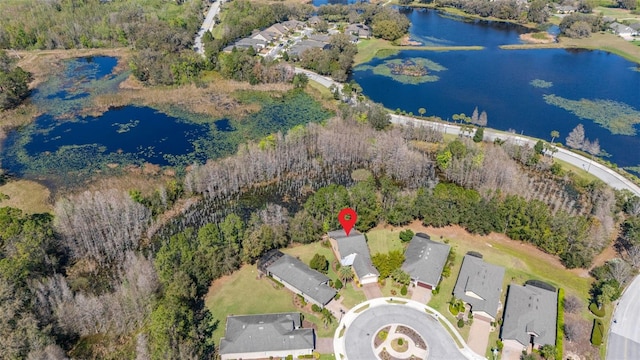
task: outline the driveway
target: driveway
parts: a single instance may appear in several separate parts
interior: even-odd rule
[[[478,355],[485,356],[489,338],[491,327],[490,322],[480,319],[474,318],[470,330],[467,343],[470,348]]]
[[[509,343],[505,343],[502,352],[501,359],[504,360],[520,360],[522,353],[522,348],[511,347]]]
[[[321,354],[333,354],[334,352],[333,341],[334,341],[333,337],[325,338],[327,337],[317,337],[316,340],[316,351]]]
[[[369,283],[371,284],[366,284],[362,286],[362,289],[368,301],[369,300],[384,297],[379,286],[377,283]]]
[[[424,311],[419,310],[405,306],[391,305],[392,304],[372,307],[360,313],[347,328],[344,337],[346,357],[350,360],[369,360],[377,358],[372,349],[373,339],[379,329],[392,324],[402,324],[408,326],[418,332],[426,342],[428,349],[428,359],[435,359],[460,360],[467,359],[460,351],[446,329],[435,319]]]
[[[415,286],[416,287],[412,287],[411,291],[412,291],[411,299],[415,301],[419,302],[423,304],[427,304],[430,300],[432,295],[432,290],[423,287]]]
[[[640,275],[634,279],[634,280],[624,292],[617,306],[613,318],[617,321],[611,323],[608,342],[606,359],[613,360],[640,359],[640,326],[638,326],[638,319],[640,319]]]
[[[332,300],[325,306],[335,317],[339,319],[341,314],[342,314],[346,313],[349,309],[342,304],[342,298],[338,299],[340,300],[336,300],[334,299]]]

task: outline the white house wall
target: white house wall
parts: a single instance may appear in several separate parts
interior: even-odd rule
[[[304,300],[308,302],[320,306],[321,308],[324,307],[324,304],[321,304],[310,298],[299,290],[287,282],[273,274],[271,274],[272,277],[281,283],[288,289],[294,293],[303,296]]]
[[[268,359],[272,357],[275,358],[284,358],[289,355],[293,355],[294,360],[301,355],[310,355],[313,353],[313,349],[297,349],[299,350],[287,351],[271,351],[257,352],[245,353],[225,354],[221,355],[221,360],[246,359]]]

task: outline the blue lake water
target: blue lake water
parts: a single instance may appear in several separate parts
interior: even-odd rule
[[[487,47],[480,51],[452,51],[448,52],[404,51],[386,59],[375,59],[365,65],[378,65],[389,59],[426,58],[448,68],[437,73],[438,81],[415,85],[403,84],[383,75],[376,75],[371,70],[355,71],[351,77],[362,86],[364,94],[391,109],[400,109],[417,114],[419,107],[427,108],[427,115],[436,115],[444,119],[450,119],[452,115],[463,112],[470,116],[476,106],[488,114],[488,126],[496,129],[509,130],[549,140],[551,130],[559,130],[561,142],[577,124],[583,123],[588,139],[599,139],[602,149],[611,155],[610,160],[621,166],[635,166],[640,164],[640,136],[616,135],[590,120],[580,118],[568,111],[546,103],[542,95],[551,94],[572,100],[588,99],[614,100],[640,111],[640,72],[636,71],[636,65],[618,56],[600,51],[551,49],[525,50],[501,50],[496,45],[518,43],[518,36],[523,30],[517,26],[493,23],[456,21],[440,15],[434,11],[411,11],[409,15],[413,22],[410,35],[417,39],[425,38],[436,39],[439,44],[460,45],[481,45]],[[536,79],[552,82],[553,86],[546,88],[536,88],[529,83]]]

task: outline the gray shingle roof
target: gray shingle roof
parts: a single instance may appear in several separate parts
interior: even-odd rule
[[[337,242],[340,255],[343,259],[352,254],[356,254],[352,267],[358,278],[362,279],[364,277],[371,274],[379,276],[379,273],[372,263],[369,249],[367,245],[365,236],[353,229],[347,237],[343,230],[336,230],[328,233],[329,237],[333,239]]]
[[[305,264],[299,260],[289,255],[284,254],[267,268],[268,272],[280,278],[288,283],[310,298],[323,305],[327,303],[336,296],[336,291],[326,284],[331,279],[317,271],[310,268]]]
[[[263,314],[255,315],[228,316],[225,335],[220,341],[220,354],[231,354],[251,352],[276,351],[287,351],[307,349],[313,349],[315,345],[315,338],[313,329],[301,329],[301,313],[291,313]]]
[[[484,262],[482,259],[469,255],[465,255],[457,281],[453,292],[455,297],[459,298],[467,303],[471,304],[473,311],[483,311],[495,318],[499,304],[505,270],[503,267],[498,266]],[[471,295],[466,295],[470,292],[482,298],[480,299]]]
[[[509,286],[501,333],[502,340],[514,339],[526,346],[529,342],[531,333],[536,334],[534,341],[535,345],[555,344],[557,313],[557,292],[551,291],[530,285],[521,286],[513,284]]]
[[[437,286],[443,269],[446,263],[450,248],[448,244],[432,241],[427,234],[419,233],[414,236],[405,252],[405,260],[401,268],[410,275],[413,280],[419,281],[433,286]]]
[[[317,48],[324,49],[330,46],[326,43],[314,40],[303,40],[293,45],[289,51],[289,54],[292,55],[300,56],[305,50],[313,48]]]

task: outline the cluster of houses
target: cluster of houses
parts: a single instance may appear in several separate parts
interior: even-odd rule
[[[610,31],[626,40],[633,40],[640,35],[640,22],[635,22],[628,25],[623,24],[616,21],[616,19],[605,15],[602,19],[607,25],[607,27]],[[578,12],[578,7],[573,5],[559,4],[555,4],[554,8],[556,12],[560,16],[571,14]]]
[[[324,50],[329,48],[330,36],[340,32],[334,25],[329,29],[327,35],[316,31],[316,27],[322,20],[317,16],[313,16],[305,22],[294,20],[289,20],[275,24],[263,30],[256,30],[249,36],[238,40],[234,43],[224,48],[223,51],[230,52],[235,48],[240,49],[244,49],[253,48],[256,53],[262,56],[276,58],[286,51],[289,56],[298,57],[307,49],[316,48]],[[357,43],[359,39],[368,38],[372,35],[370,29],[367,25],[361,24],[349,24],[343,29],[344,33],[350,36],[353,43]]]
[[[303,329],[300,313],[270,314],[231,316],[227,317],[226,334],[220,343],[221,359],[248,359],[308,355],[312,354],[315,347],[315,335],[313,329]],[[512,349],[524,350],[541,347],[546,344],[555,345],[557,313],[557,290],[549,285],[538,281],[532,281],[522,286],[515,284],[509,285],[502,319],[501,338],[504,344]],[[470,252],[464,256],[460,271],[452,294],[467,304],[474,319],[481,321],[494,322],[502,306],[501,302],[505,269],[484,261],[480,253]],[[323,308],[335,298],[336,291],[329,286],[329,278],[306,265],[298,259],[273,249],[258,260],[258,270],[283,284],[286,288],[303,297],[308,302]],[[405,261],[401,268],[410,275],[412,285],[434,290],[439,283],[451,249],[450,245],[432,240],[427,234],[418,233],[411,240],[405,252]],[[365,236],[354,230],[347,236],[343,230],[328,232],[331,249],[342,266],[351,266],[357,283],[364,285],[378,282],[379,273],[373,265]]]

